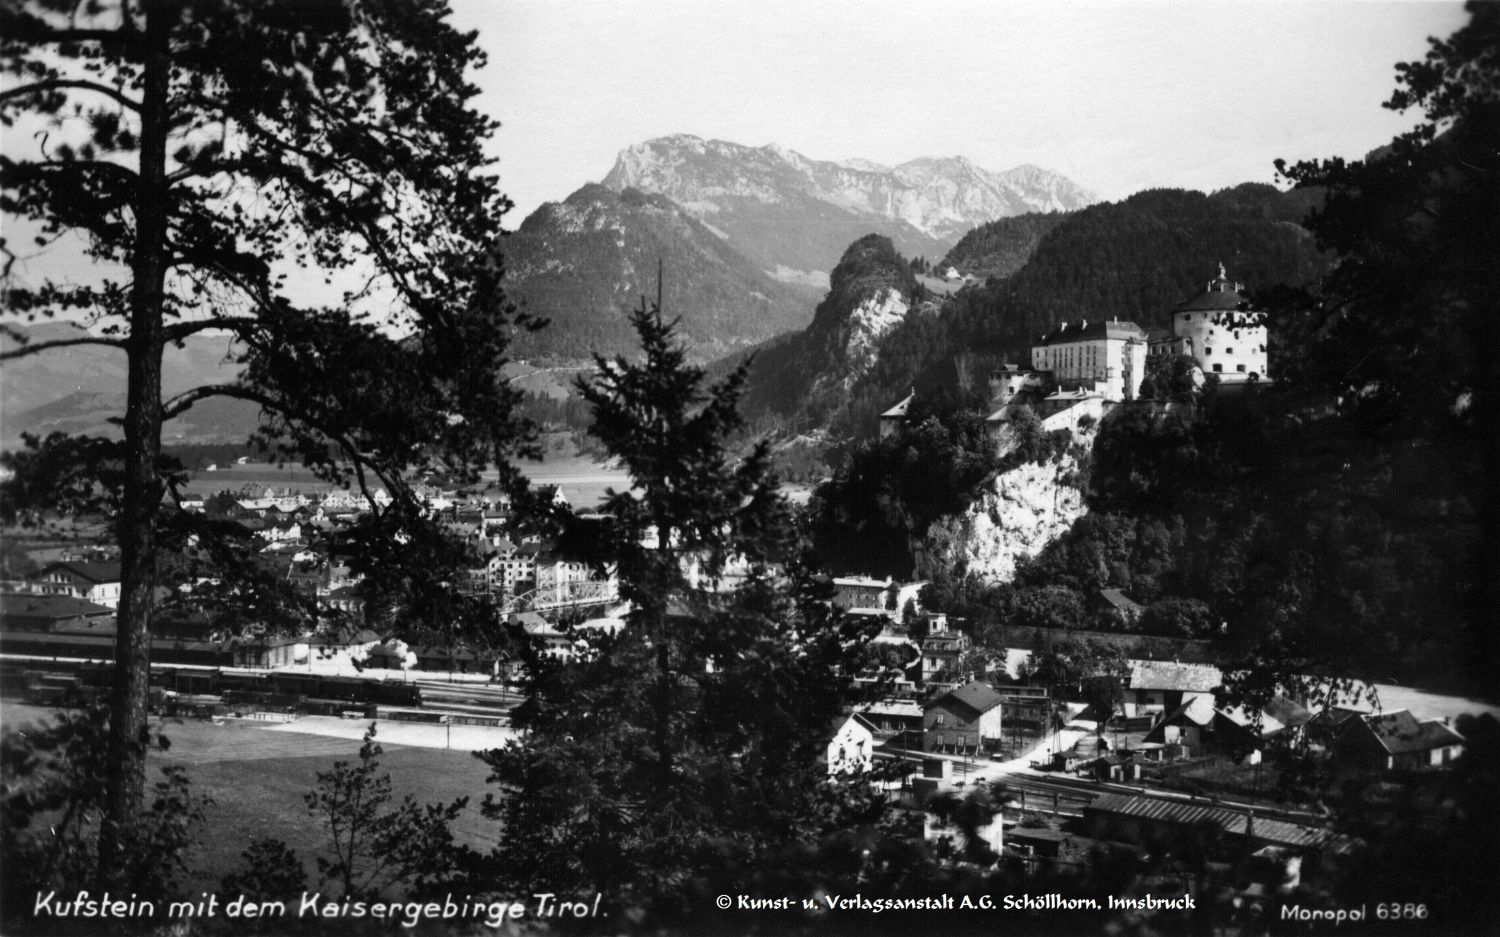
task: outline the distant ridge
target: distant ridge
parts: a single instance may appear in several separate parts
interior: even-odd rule
[[[616,192],[631,188],[665,195],[726,238],[730,245],[771,274],[787,280],[817,278],[822,284],[849,244],[868,233],[884,234],[904,256],[940,259],[968,231],[987,222],[1024,213],[1077,210],[1097,202],[1095,195],[1059,174],[1029,164],[994,173],[963,157],[923,157],[892,167],[857,158],[838,162],[813,160],[779,145],[756,147],[680,134],[645,141],[623,150],[602,183]]]
[[[656,296],[658,261],[665,267],[663,312],[681,319],[680,334],[693,358],[706,361],[809,323],[819,290],[777,282],[732,248],[712,225],[698,220],[665,196],[628,189],[618,192],[590,182],[561,202],[543,204],[504,243],[508,293],[533,313],[551,320],[547,329],[518,336],[512,353],[519,359],[543,357],[576,360],[596,352],[632,354],[638,346],[626,316],[643,295]]]

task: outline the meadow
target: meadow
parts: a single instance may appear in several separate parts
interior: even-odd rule
[[[196,720],[164,719],[158,728],[172,743],[167,751],[152,750],[148,765],[148,782],[159,778],[158,768],[173,764],[186,767],[193,794],[212,799],[196,844],[186,854],[190,875],[182,890],[188,894],[219,891],[222,877],[244,866],[242,854],[254,836],[279,838],[298,854],[308,872],[315,876],[315,857],[326,848],[328,833],[308,811],[303,797],[314,789],[318,772],[330,770],[336,760],[355,761],[361,744],[359,740],[270,730],[262,726],[231,721],[221,725]],[[498,843],[499,825],[482,817],[478,806],[487,791],[488,768],[469,752],[381,744],[380,773],[389,773],[396,799],[411,795],[422,803],[445,803],[467,795],[471,800],[454,827],[458,841],[485,852]],[[9,731],[50,719],[48,710],[6,702],[0,709],[0,719]]]

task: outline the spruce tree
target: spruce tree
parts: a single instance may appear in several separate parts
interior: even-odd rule
[[[578,657],[563,662],[532,655],[527,700],[515,713],[515,724],[528,732],[517,745],[482,754],[506,795],[486,803],[487,814],[504,820],[499,872],[513,888],[605,893],[605,902],[664,924],[712,899],[712,883],[727,874],[753,877],[769,857],[819,830],[880,809],[859,790],[831,790],[820,756],[861,661],[866,635],[837,622],[802,560],[789,509],[779,494],[763,441],[741,450],[739,403],[746,367],[713,384],[685,360],[673,322],[643,300],[631,319],[643,346],[641,360],[599,359],[596,377],[579,388],[594,410],[591,431],[630,473],[633,490],[608,493],[594,549],[615,566],[630,610],[618,637],[589,639]]]

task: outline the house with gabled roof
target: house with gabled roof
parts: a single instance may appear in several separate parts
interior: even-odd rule
[[[1145,607],[1131,599],[1120,589],[1111,588],[1099,589],[1097,593],[1099,603],[1105,611],[1122,624],[1128,625],[1136,622],[1144,612]]]
[[[878,730],[875,724],[857,711],[835,722],[835,732],[827,748],[828,771],[830,775],[859,774],[867,771],[873,766],[873,752],[875,735]]]
[[[7,593],[0,597],[0,629],[9,631],[61,632],[80,629],[95,630],[102,626],[113,627],[114,613],[110,608],[72,595],[36,593]]]
[[[1305,730],[1309,742],[1325,749],[1331,748],[1333,743],[1352,722],[1370,713],[1366,711],[1342,706],[1333,706],[1316,713],[1306,724]]]
[[[1195,696],[1208,696],[1211,702],[1214,692],[1223,682],[1221,670],[1214,665],[1182,663],[1176,661],[1132,660],[1130,664],[1130,674],[1123,703],[1125,717],[1170,713]]]
[[[1215,707],[1211,695],[1197,695],[1188,699],[1154,726],[1144,737],[1145,743],[1169,746],[1184,746],[1193,756],[1207,750],[1256,760],[1268,741],[1285,736],[1291,730],[1272,711],[1289,712],[1286,706],[1267,706],[1262,712],[1254,713],[1242,707]]]
[[[1465,739],[1442,720],[1418,721],[1407,709],[1393,712],[1366,715],[1348,721],[1344,729],[1334,741],[1332,750],[1335,759],[1347,765],[1380,770],[1405,770],[1449,765],[1462,751]]]
[[[31,590],[44,594],[72,596],[111,609],[118,608],[121,591],[121,563],[114,561],[93,561],[66,560],[48,564],[28,578]]]
[[[884,440],[899,433],[906,421],[907,415],[915,396],[914,388],[906,397],[879,415],[879,439]]]
[[[987,683],[976,680],[941,695],[924,706],[924,750],[974,753],[996,750],[999,746],[1002,730],[1002,714],[1004,698]]]

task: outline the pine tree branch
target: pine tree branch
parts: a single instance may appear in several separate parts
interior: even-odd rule
[[[118,90],[92,81],[81,79],[63,79],[59,78],[36,82],[8,90],[0,93],[0,106],[15,99],[57,90],[68,89],[86,90],[107,96],[123,106],[137,113],[141,112],[141,104]]]
[[[244,330],[257,324],[259,320],[252,316],[241,316],[235,317],[218,316],[207,319],[175,323],[164,328],[164,334],[167,342],[176,342],[198,333],[214,329],[221,329],[243,336]]]
[[[47,350],[60,347],[82,345],[95,345],[119,348],[123,350],[128,347],[125,340],[94,337],[54,340],[27,344],[7,352],[0,353],[0,361],[19,359]]]

